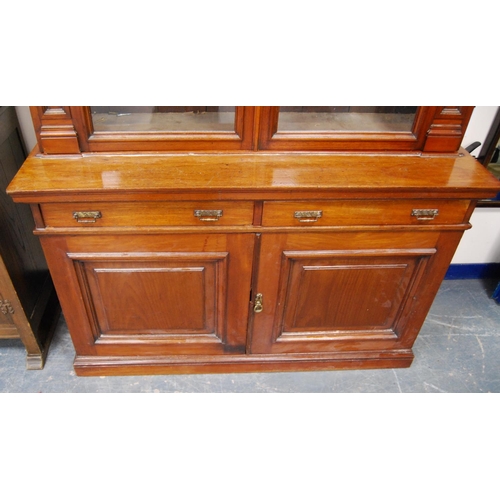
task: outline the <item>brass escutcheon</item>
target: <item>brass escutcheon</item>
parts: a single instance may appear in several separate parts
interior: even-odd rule
[[[258,293],[257,295],[256,293],[254,307],[253,309],[255,313],[261,313],[263,310],[263,297],[261,293]]]

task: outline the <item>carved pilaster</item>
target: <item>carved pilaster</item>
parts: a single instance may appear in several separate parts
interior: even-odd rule
[[[437,107],[433,120],[427,133],[426,139],[423,151],[427,153],[437,152],[438,153],[443,152],[458,151],[464,134],[474,108],[473,106],[449,106],[445,107]]]
[[[66,106],[37,106],[30,108],[41,153],[48,154],[72,154],[81,152],[76,131],[72,119],[70,108]]]

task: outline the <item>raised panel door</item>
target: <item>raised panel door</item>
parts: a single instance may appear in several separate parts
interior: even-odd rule
[[[262,312],[255,313],[250,348],[252,353],[323,352],[361,350],[395,349],[409,346],[405,334],[418,324],[420,318],[411,314],[419,296],[429,263],[435,255],[439,232],[412,233],[370,232],[338,232],[334,233],[305,233],[266,234],[262,236],[259,270],[255,292],[262,294]]]
[[[50,237],[43,241],[63,303],[63,309],[78,355],[93,356],[162,356],[180,354],[219,354],[245,352],[254,235],[250,234],[206,235],[88,236],[62,238]]]
[[[216,290],[216,283],[226,285],[228,252],[205,252],[200,254],[187,252],[164,252],[155,254],[110,255],[103,259],[99,256],[71,255],[78,267],[81,286],[88,289],[89,304],[96,316],[96,342],[113,341],[121,337],[125,340],[147,336],[171,338],[175,336],[211,336],[222,341],[225,306],[224,294],[225,285]],[[216,304],[220,317],[215,313]]]

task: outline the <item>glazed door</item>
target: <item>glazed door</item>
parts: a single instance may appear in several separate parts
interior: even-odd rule
[[[435,254],[438,233],[344,232],[332,233],[291,233],[262,235],[259,269],[254,298],[259,294],[254,314],[250,349],[252,353],[320,352],[325,351],[387,349],[410,347],[425,317],[426,311],[413,314],[423,287],[427,266]]]
[[[43,242],[61,300],[64,313],[78,354],[109,356],[129,355],[218,354],[244,352],[245,348],[254,235],[248,234],[242,235],[205,234],[199,235],[102,236],[44,237]]]
[[[87,107],[70,107],[66,115],[70,114],[75,126],[81,151],[97,152],[110,151],[220,151],[252,150],[253,145],[253,136],[255,107],[233,106],[91,106]],[[42,123],[48,111],[42,108],[34,117]]]
[[[285,151],[301,150],[318,151],[367,150],[378,151],[382,150],[405,151],[417,150],[423,145],[426,133],[430,126],[435,109],[430,107],[392,106],[373,106],[369,107],[345,106],[282,106],[280,107],[262,107],[260,120],[259,149]]]

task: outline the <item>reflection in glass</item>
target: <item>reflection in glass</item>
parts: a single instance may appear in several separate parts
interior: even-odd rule
[[[91,106],[91,115],[95,132],[233,132],[235,128],[235,106],[229,106],[129,106]]]
[[[280,107],[278,123],[278,132],[403,132],[411,132],[416,114],[417,107],[401,106],[297,106],[288,107]]]
[[[500,141],[499,141],[494,151],[490,161],[488,165],[486,167],[496,178],[500,180]],[[496,198],[494,199],[499,200],[500,198],[500,193],[498,193]]]

